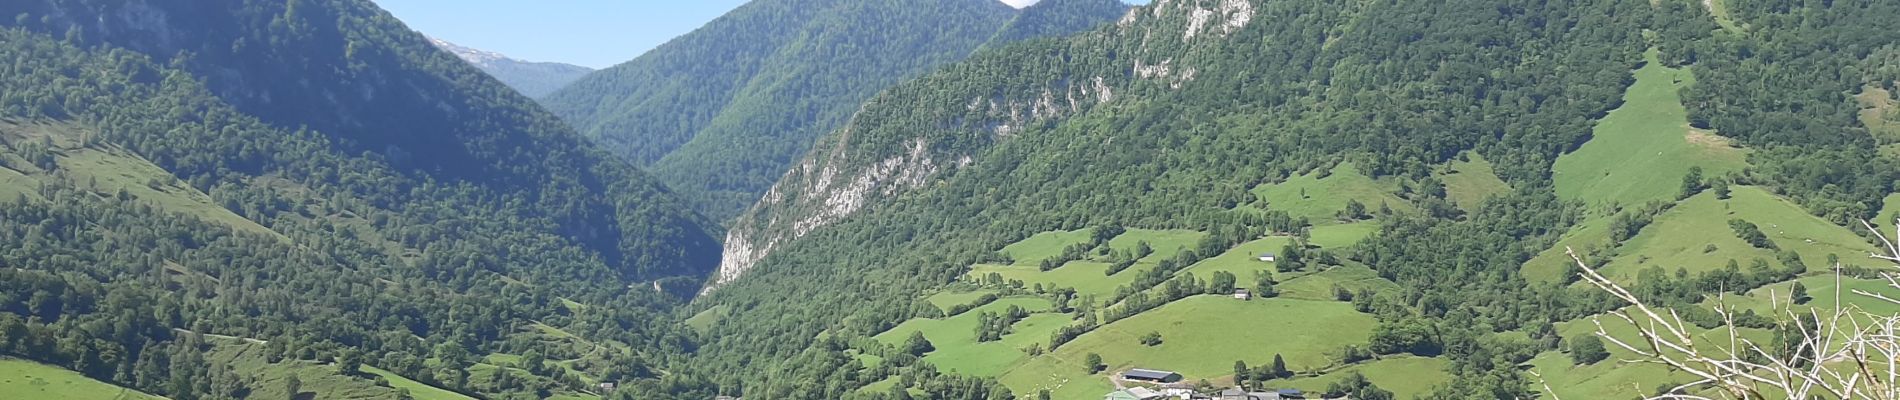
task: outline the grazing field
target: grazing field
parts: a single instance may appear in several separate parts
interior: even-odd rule
[[[1018,297],[1001,299],[979,308],[946,319],[912,319],[876,336],[876,340],[893,345],[900,345],[914,332],[922,332],[936,350],[925,355],[924,359],[942,370],[977,376],[992,376],[1002,373],[1004,369],[1028,355],[1022,349],[1037,343],[1047,343],[1050,333],[1071,321],[1066,314],[1036,313],[1050,309],[1051,305],[1046,299]],[[1012,326],[1012,333],[1003,336],[1002,340],[980,343],[974,340],[980,314],[984,312],[1002,314],[1011,306],[1018,306],[1035,313]]]
[[[267,228],[224,208],[208,195],[178,180],[171,173],[139,156],[121,148],[102,145],[82,146],[81,139],[91,128],[70,124],[22,124],[0,121],[0,148],[18,148],[29,142],[51,144],[54,166],[54,171],[38,171],[36,166],[17,169],[0,168],[0,192],[8,202],[25,190],[37,186],[42,179],[68,180],[97,193],[110,194],[122,191],[142,201],[169,211],[188,214],[243,230],[288,239]],[[24,161],[17,157],[8,157],[9,161],[1,166]]]
[[[207,360],[214,365],[227,366],[236,371],[251,375],[253,379],[251,398],[289,398],[293,395],[286,392],[286,380],[295,375],[302,383],[298,395],[318,399],[346,398],[351,399],[397,399],[397,392],[394,388],[375,385],[373,377],[377,375],[365,368],[366,373],[358,376],[346,376],[338,374],[335,365],[310,361],[287,360],[277,363],[269,363],[263,355],[264,351],[262,344],[239,340],[217,340]],[[418,390],[410,389],[412,395],[418,394]],[[391,379],[392,387],[397,382]]]
[[[1364,265],[1347,261],[1347,265],[1335,267],[1316,273],[1309,274],[1281,282],[1276,288],[1284,298],[1324,301],[1336,301],[1336,296],[1333,290],[1335,284],[1356,292],[1362,289],[1370,289],[1380,292],[1390,292],[1399,289],[1398,285],[1382,278],[1374,271]]]
[[[1883,205],[1877,217],[1868,222],[1878,229],[1891,240],[1895,235],[1896,223],[1900,223],[1900,203],[1900,194],[1892,194],[1883,199]]]
[[[726,306],[721,305],[712,307],[697,313],[684,321],[684,324],[691,328],[704,333],[725,317],[727,310]]]
[[[1342,249],[1354,245],[1377,232],[1381,226],[1377,223],[1369,220],[1348,224],[1339,224],[1314,226],[1310,230],[1311,235],[1309,243],[1323,248],[1334,249]]]
[[[1893,94],[1886,90],[1878,87],[1868,86],[1856,98],[1862,107],[1858,114],[1860,120],[1881,144],[1889,144],[1900,142],[1900,106],[1897,106]]]
[[[1534,371],[1543,377],[1560,398],[1595,399],[1632,398],[1653,395],[1659,385],[1672,383],[1676,384],[1694,381],[1694,376],[1686,373],[1669,371],[1667,367],[1647,363],[1625,364],[1616,361],[1639,358],[1633,354],[1606,342],[1610,355],[1608,359],[1589,365],[1576,365],[1567,354],[1556,351],[1542,353],[1529,363]],[[1727,348],[1729,328],[1702,329],[1689,326],[1700,349]],[[1597,327],[1586,318],[1558,324],[1557,331],[1566,340],[1592,334]],[[1603,318],[1603,324],[1612,337],[1627,341],[1641,340],[1632,326],[1614,318]],[[1738,335],[1760,343],[1768,343],[1772,335],[1767,331],[1743,328]],[[1542,393],[1543,389],[1534,384],[1532,389]]]
[[[1848,263],[1855,262],[1875,249],[1851,231],[1813,216],[1789,201],[1752,186],[1735,186],[1730,200],[1718,200],[1713,193],[1706,192],[1691,198],[1657,217],[1654,222],[1622,245],[1616,258],[1604,269],[1605,274],[1623,282],[1632,282],[1640,271],[1651,266],[1659,266],[1669,273],[1681,268],[1693,273],[1723,268],[1731,258],[1745,267],[1754,259],[1761,258],[1779,267],[1775,252],[1752,247],[1736,236],[1728,224],[1729,219],[1739,218],[1753,223],[1782,250],[1798,252],[1811,272],[1826,270],[1828,255],[1835,254]]]
[[[58,367],[20,359],[0,358],[0,398],[13,399],[43,399],[50,400],[73,399],[127,400],[162,399],[162,397],[150,395],[86,377],[76,372]]]
[[[1413,399],[1428,392],[1435,386],[1448,382],[1451,377],[1447,370],[1447,361],[1441,358],[1432,358],[1405,356],[1384,359],[1342,368],[1320,376],[1268,381],[1265,385],[1275,388],[1293,388],[1309,393],[1322,393],[1333,383],[1345,378],[1349,373],[1358,372],[1379,387],[1393,392],[1396,399]]]
[[[1832,273],[1797,279],[1805,288],[1811,300],[1800,306],[1821,310],[1822,315],[1828,315],[1828,311],[1838,304],[1858,308],[1869,313],[1881,315],[1900,315],[1900,305],[1855,293],[1859,290],[1891,297],[1900,298],[1900,291],[1889,287],[1885,280],[1840,277],[1838,299],[1836,295],[1836,278]],[[1735,309],[1750,309],[1760,313],[1775,313],[1771,316],[1784,317],[1781,312],[1774,312],[1774,305],[1787,306],[1793,282],[1781,282],[1753,290],[1747,297],[1732,296],[1722,299],[1724,304]],[[1712,306],[1716,303],[1711,300],[1707,304]]]
[[[1679,98],[1678,90],[1694,83],[1693,74],[1686,70],[1667,68],[1656,61],[1656,51],[1646,54],[1648,62],[1635,72],[1636,82],[1627,90],[1623,105],[1601,120],[1595,128],[1592,139],[1575,151],[1559,158],[1554,167],[1553,176],[1558,194],[1565,199],[1580,201],[1593,208],[1603,209],[1612,204],[1636,205],[1655,200],[1672,200],[1679,193],[1682,179],[1694,166],[1704,168],[1704,176],[1722,176],[1745,167],[1745,152],[1729,146],[1726,140],[1709,132],[1692,129],[1687,125],[1687,113]]]
[[[1511,187],[1497,176],[1491,164],[1479,155],[1467,153],[1466,160],[1453,160],[1439,175],[1446,188],[1448,197],[1461,208],[1467,210],[1474,210],[1492,196],[1510,191]]]
[[[413,399],[418,400],[473,400],[472,397],[427,385],[376,367],[366,365],[361,369],[367,373],[382,377],[389,382],[391,387],[407,390]]]
[[[983,289],[978,290],[955,292],[946,291],[937,293],[930,296],[926,299],[940,309],[947,310],[955,306],[960,305],[972,304],[977,300],[985,295],[996,294],[997,290]]]
[[[17,171],[0,166],[0,202],[14,201],[19,198],[24,197],[31,199],[37,199],[38,181],[31,178]]]
[[[1411,204],[1393,194],[1397,190],[1396,183],[1377,181],[1364,175],[1350,164],[1339,164],[1324,177],[1317,173],[1293,177],[1277,184],[1266,184],[1252,190],[1254,194],[1265,201],[1265,206],[1254,205],[1260,209],[1284,211],[1296,218],[1307,217],[1317,224],[1336,219],[1338,213],[1346,208],[1349,200],[1356,200],[1367,207],[1368,212],[1376,212],[1382,204],[1399,211],[1413,211]]]
[[[1226,296],[1196,296],[1171,303],[1151,311],[1111,323],[1079,337],[1054,353],[1065,358],[1080,359],[1088,353],[1099,353],[1112,371],[1134,368],[1164,369],[1180,372],[1189,380],[1218,378],[1230,375],[1235,361],[1245,360],[1252,366],[1270,362],[1274,354],[1282,354],[1290,368],[1297,370],[1321,368],[1334,363],[1324,354],[1350,344],[1364,344],[1374,325],[1372,316],[1354,311],[1348,303],[1289,299],[1236,300]],[[1157,346],[1143,346],[1137,339],[1148,332],[1159,332],[1164,342]]]
[[[1015,264],[1033,266],[1042,260],[1059,255],[1069,245],[1088,242],[1093,233],[1093,229],[1083,229],[1072,231],[1058,231],[1039,233],[1029,238],[1007,246],[1002,249],[1002,253],[1015,260]]]
[[[1085,355],[1057,353],[1044,355],[1028,359],[1004,373],[997,380],[1019,395],[1033,396],[1041,390],[1050,390],[1053,399],[1097,399],[1116,388],[1106,375],[1086,373],[1084,363]]]
[[[967,276],[972,279],[979,279],[991,273],[997,273],[1007,280],[1020,280],[1031,287],[1039,283],[1047,287],[1066,287],[1075,289],[1080,296],[1093,295],[1104,297],[1115,293],[1116,289],[1133,281],[1142,272],[1152,268],[1152,264],[1137,264],[1112,276],[1106,274],[1109,264],[1100,262],[1084,261],[1077,261],[1049,271],[1041,271],[1034,265],[1000,265],[980,264],[974,266]]]
[[[1154,251],[1151,255],[1140,260],[1140,263],[1153,264],[1173,256],[1180,251],[1195,246],[1206,234],[1197,231],[1185,230],[1167,230],[1127,229],[1124,233],[1110,240],[1108,244],[1110,248],[1115,250],[1132,251],[1137,247],[1140,242],[1147,242]]]
[[[1281,254],[1286,245],[1292,244],[1294,238],[1283,236],[1274,236],[1245,243],[1217,256],[1203,260],[1183,270],[1183,273],[1193,274],[1198,278],[1205,280],[1211,279],[1215,272],[1226,272],[1234,274],[1244,286],[1249,286],[1258,270],[1276,274],[1276,280],[1280,276],[1274,263],[1260,261],[1257,256],[1263,253]]]
[[[1520,271],[1526,280],[1535,282],[1558,283],[1571,278],[1565,274],[1573,274],[1572,269],[1576,263],[1567,253],[1567,249],[1574,249],[1579,255],[1588,254],[1593,249],[1600,249],[1604,251],[1614,250],[1609,231],[1613,218],[1605,216],[1585,220],[1576,224],[1558,240],[1556,244],[1535,256],[1524,265]]]

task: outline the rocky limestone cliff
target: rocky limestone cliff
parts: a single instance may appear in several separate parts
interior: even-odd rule
[[[846,127],[821,141],[729,229],[720,266],[705,292],[739,278],[784,244],[841,221],[883,201],[925,187],[943,173],[972,164],[975,154],[971,146],[946,146],[942,143],[976,143],[978,148],[1022,133],[1031,125],[1068,117],[1143,90],[1174,90],[1195,79],[1194,50],[1202,41],[1221,41],[1255,21],[1254,4],[1246,0],[1163,0],[1132,10],[1117,22],[1117,28],[1065,39],[1052,54],[1027,54],[1035,51],[1001,52],[986,55],[892,89],[866,104]],[[1016,67],[1037,70],[973,86],[957,104],[934,104],[942,109],[919,107],[917,97],[944,97],[930,85],[986,79],[966,72],[983,64],[1012,63]],[[1108,69],[1092,69],[1075,58],[1115,59]],[[1098,53],[1067,54],[1061,51]],[[888,121],[908,118],[907,123]]]

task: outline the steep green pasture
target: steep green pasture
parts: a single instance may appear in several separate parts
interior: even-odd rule
[[[277,363],[269,363],[264,356],[263,344],[233,339],[216,340],[216,344],[207,359],[213,365],[224,366],[253,377],[251,398],[290,398],[291,394],[285,392],[287,379],[295,375],[301,383],[299,394],[304,398],[327,399],[339,398],[356,399],[397,399],[395,388],[376,385],[372,377],[380,375],[364,367],[365,374],[357,376],[338,375],[335,365],[309,361],[288,360]],[[396,379],[389,379],[393,387],[423,385],[405,378],[399,386]],[[411,395],[422,395],[420,389],[410,389]],[[461,399],[462,397],[438,397],[444,399]]]
[[[974,303],[978,299],[985,295],[994,294],[998,292],[994,290],[984,289],[956,292],[949,291],[936,293],[925,299],[940,309],[947,310],[955,306]]]
[[[1324,354],[1347,345],[1365,343],[1374,325],[1373,317],[1354,311],[1348,303],[1289,299],[1236,300],[1226,296],[1196,296],[1103,326],[1061,347],[1056,354],[1065,358],[1080,359],[1088,353],[1099,353],[1112,372],[1136,367],[1180,371],[1188,380],[1209,379],[1230,375],[1235,361],[1243,360],[1252,365],[1270,362],[1274,354],[1282,354],[1290,368],[1302,370],[1323,367],[1332,363]],[[1148,332],[1159,332],[1164,342],[1157,346],[1143,346],[1137,339]]]
[[[1133,251],[1140,242],[1147,242],[1154,251],[1151,255],[1142,259],[1140,263],[1152,264],[1164,259],[1172,257],[1181,250],[1195,246],[1205,234],[1197,231],[1185,230],[1166,230],[1128,229],[1127,231],[1109,241],[1109,248],[1116,250]]]
[[[1483,158],[1475,154],[1468,154],[1465,160],[1452,160],[1438,176],[1445,185],[1448,197],[1461,208],[1474,211],[1486,199],[1492,196],[1510,191],[1511,187],[1497,176],[1491,164]]]
[[[1575,151],[1559,158],[1554,167],[1554,178],[1558,194],[1566,199],[1581,201],[1594,208],[1614,204],[1635,205],[1654,200],[1672,200],[1679,193],[1682,179],[1692,167],[1701,166],[1705,176],[1722,176],[1745,167],[1745,153],[1729,146],[1727,141],[1711,133],[1691,129],[1687,123],[1687,114],[1677,91],[1695,83],[1690,71],[1667,68],[1656,61],[1656,51],[1651,51],[1646,56],[1649,62],[1635,72],[1636,82],[1626,92],[1624,104],[1600,121],[1593,132],[1593,138]]]
[[[1319,225],[1311,228],[1309,243],[1323,248],[1336,249],[1343,249],[1359,242],[1375,233],[1379,230],[1379,225],[1375,222],[1364,221],[1348,224]]]
[[[1561,282],[1569,277],[1565,276],[1576,263],[1567,253],[1567,249],[1573,249],[1580,255],[1587,254],[1593,249],[1600,248],[1606,251],[1613,250],[1609,230],[1613,218],[1601,216],[1577,223],[1559,239],[1556,244],[1535,256],[1522,267],[1521,273],[1527,280],[1552,283]]]
[[[17,171],[0,166],[0,201],[12,201],[23,196],[30,198],[37,198],[36,191],[38,187],[37,181]]]
[[[1892,93],[1882,88],[1870,86],[1864,88],[1861,94],[1855,96],[1861,107],[1858,115],[1860,120],[1881,144],[1890,144],[1900,142],[1900,106],[1897,106]]]
[[[1264,253],[1280,254],[1287,245],[1292,243],[1295,238],[1283,236],[1274,236],[1245,243],[1217,256],[1203,260],[1183,270],[1183,273],[1190,273],[1203,280],[1211,279],[1215,272],[1226,272],[1234,274],[1244,286],[1250,285],[1257,271],[1262,271],[1278,274],[1275,270],[1275,263],[1258,261],[1258,255]]]
[[[1640,270],[1653,266],[1672,272],[1681,267],[1693,273],[1723,268],[1731,258],[1745,267],[1756,257],[1778,265],[1775,252],[1751,247],[1735,235],[1728,225],[1729,219],[1738,218],[1755,223],[1780,249],[1797,251],[1811,271],[1825,271],[1828,254],[1838,254],[1843,260],[1851,262],[1872,251],[1872,247],[1851,231],[1811,215],[1794,203],[1753,186],[1735,186],[1730,200],[1719,200],[1710,192],[1693,197],[1657,217],[1654,222],[1619,248],[1618,255],[1604,270],[1607,275],[1626,282],[1633,280]],[[1716,246],[1714,251],[1707,251],[1710,244]]]
[[[0,398],[60,400],[64,399],[85,400],[95,399],[106,400],[138,400],[162,398],[86,377],[76,372],[53,366],[25,360],[0,358]]]
[[[1039,283],[1047,287],[1065,287],[1074,288],[1079,295],[1088,295],[1107,296],[1113,294],[1116,289],[1133,281],[1142,272],[1152,267],[1152,264],[1138,264],[1111,276],[1106,274],[1109,264],[1100,262],[1084,261],[1077,261],[1049,271],[1040,271],[1035,265],[999,265],[981,264],[973,266],[967,277],[973,279],[979,279],[991,273],[997,273],[1007,280],[1020,280],[1031,287]]]
[[[704,332],[719,322],[725,316],[727,311],[726,307],[722,305],[709,308],[695,314],[682,322],[687,326],[699,331]]]
[[[1376,291],[1387,292],[1398,289],[1397,285],[1378,276],[1376,272],[1361,264],[1349,262],[1345,265],[1336,267],[1319,272],[1305,275],[1281,282],[1276,288],[1284,298],[1324,301],[1336,301],[1333,285],[1337,284],[1355,292],[1362,289],[1371,289]],[[1250,282],[1243,281],[1243,285],[1250,285]]]
[[[1687,373],[1669,371],[1667,367],[1646,363],[1621,363],[1617,360],[1637,359],[1637,356],[1605,341],[1611,356],[1606,360],[1593,364],[1578,366],[1566,354],[1556,351],[1542,353],[1529,363],[1533,371],[1541,375],[1560,398],[1596,399],[1631,398],[1652,395],[1658,386],[1667,383],[1685,383],[1695,379]],[[1713,330],[1691,329],[1698,348],[1711,350],[1729,347],[1728,328],[1718,328]],[[1569,339],[1592,334],[1598,327],[1586,318],[1558,324],[1557,330],[1562,337]],[[1640,340],[1633,326],[1612,317],[1600,319],[1611,336],[1626,341]],[[1767,343],[1772,334],[1763,330],[1743,329],[1738,335],[1761,343]],[[1533,384],[1533,389],[1542,392],[1542,388]]]
[[[1084,369],[1085,354],[1047,354],[1029,359],[1009,370],[997,379],[1016,393],[1033,395],[1041,390],[1050,390],[1054,399],[1097,399],[1116,388],[1105,375],[1089,374]]]
[[[1093,233],[1093,229],[1082,229],[1073,231],[1057,231],[1040,233],[1029,238],[1004,247],[1002,253],[1016,260],[1016,264],[1034,266],[1042,260],[1059,255],[1069,245],[1088,242]]]
[[[1012,305],[1022,307],[1032,312],[1046,311],[1052,306],[1047,300],[1040,298],[1006,298],[958,315],[943,319],[912,319],[876,336],[877,340],[894,345],[901,344],[914,332],[922,332],[936,349],[923,358],[942,370],[977,376],[993,376],[1028,355],[1021,350],[1037,343],[1045,343],[1053,331],[1071,322],[1066,314],[1036,313],[1012,326],[1012,332],[998,341],[979,343],[974,339],[980,313],[987,312],[1001,314]]]
[[[361,369],[367,373],[382,377],[389,382],[391,387],[407,390],[413,399],[418,400],[470,400],[474,398],[457,393],[427,385],[376,367],[366,365]]]
[[[1393,392],[1397,399],[1411,399],[1428,392],[1435,386],[1448,382],[1451,377],[1446,370],[1448,362],[1444,359],[1407,356],[1383,359],[1339,369],[1319,376],[1270,381],[1266,383],[1269,387],[1298,389],[1308,393],[1322,393],[1333,383],[1345,378],[1349,373],[1358,372],[1379,387]]]
[[[1335,219],[1338,212],[1345,209],[1349,200],[1356,200],[1365,205],[1369,211],[1377,211],[1382,204],[1401,211],[1412,211],[1411,204],[1393,194],[1397,189],[1395,183],[1377,181],[1362,174],[1349,163],[1337,165],[1324,178],[1317,173],[1293,177],[1277,184],[1267,184],[1253,189],[1253,193],[1266,204],[1255,206],[1263,209],[1284,211],[1296,218],[1307,217],[1317,224]]]

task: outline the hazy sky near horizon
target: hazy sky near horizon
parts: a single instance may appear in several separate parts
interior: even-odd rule
[[[593,68],[604,68],[630,60],[674,38],[687,33],[747,2],[742,0],[399,0],[374,0],[378,5],[394,14],[411,28],[428,35],[467,47],[496,52],[520,60],[569,63]],[[1016,7],[1026,6],[1040,0],[998,0]],[[1147,3],[1143,0],[1124,1],[1132,3]]]
[[[671,39],[689,32],[746,2],[742,0],[692,0],[682,1],[614,0],[373,0],[406,23],[410,28],[431,36],[468,47],[501,53],[515,59],[567,63],[595,68],[603,68],[627,61]]]

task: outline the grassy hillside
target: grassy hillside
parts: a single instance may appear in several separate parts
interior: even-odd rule
[[[0,398],[19,399],[72,400],[163,400],[163,397],[155,396],[92,379],[66,369],[30,361],[8,358],[0,358]]]
[[[1028,355],[1023,350],[1034,344],[1046,341],[1049,333],[1071,321],[1067,314],[1047,313],[1051,303],[1041,298],[1006,298],[942,320],[928,319],[914,319],[876,336],[877,340],[893,345],[900,344],[914,332],[922,332],[938,350],[925,355],[924,360],[944,370],[975,376],[995,376]],[[974,337],[979,315],[985,312],[1002,314],[1011,306],[1022,307],[1034,314],[1012,325],[1012,333],[1003,336],[1001,341],[977,342]]]
[[[1106,381],[1106,376],[1085,374],[1081,362],[1088,353],[1099,353],[1112,372],[1140,368],[1180,371],[1189,381],[1204,379],[1216,381],[1231,374],[1234,361],[1243,360],[1254,366],[1270,362],[1274,354],[1283,354],[1292,369],[1301,370],[1323,367],[1334,363],[1323,355],[1348,344],[1362,344],[1374,325],[1371,316],[1354,312],[1347,303],[1288,299],[1237,300],[1224,296],[1195,296],[1104,326],[1045,356],[1038,357],[1004,374],[1001,381],[1020,392],[1030,393],[1069,381]],[[1144,346],[1136,339],[1150,332],[1159,332],[1163,343],[1157,346]],[[1315,329],[1328,333],[1317,335]]]
[[[175,398],[211,398],[210,390],[273,390],[216,367],[230,364],[181,339],[174,329],[302,344],[290,359],[314,362],[363,351],[405,375],[451,376],[453,372],[414,369],[441,345],[479,356],[532,349],[554,357],[571,349],[559,343],[511,339],[512,328],[543,320],[573,328],[595,340],[642,344],[643,348],[582,366],[586,376],[619,375],[631,386],[658,381],[646,355],[684,348],[648,341],[672,335],[676,325],[631,323],[660,320],[677,300],[650,288],[690,291],[718,254],[705,222],[644,173],[600,153],[529,101],[428,43],[367,0],[321,0],[286,3],[139,3],[150,20],[118,20],[119,6],[67,1],[0,2],[10,19],[0,23],[0,57],[15,61],[0,80],[0,175],[12,195],[0,201],[1,285],[0,324],[29,334],[0,351],[56,364],[97,379]],[[529,390],[574,390],[584,383],[540,376],[508,382],[439,380],[456,391],[498,397]],[[592,315],[574,315],[561,298],[600,305]],[[375,389],[338,389],[377,397]],[[56,40],[67,30],[90,34]],[[168,38],[149,42],[151,29]],[[85,346],[33,346],[42,342]]]
[[[1783,251],[1798,252],[1811,273],[1823,271],[1830,265],[1828,255],[1835,255],[1844,260],[1857,260],[1874,251],[1870,244],[1851,231],[1811,215],[1789,201],[1752,186],[1736,186],[1729,200],[1718,200],[1712,192],[1695,196],[1657,217],[1653,223],[1618,249],[1618,256],[1602,271],[1609,277],[1632,281],[1639,270],[1658,265],[1671,273],[1680,267],[1693,273],[1721,268],[1732,259],[1746,267],[1752,259],[1777,260],[1777,252],[1753,247],[1735,236],[1728,224],[1731,219],[1741,219],[1753,223]]]
[[[1485,200],[1493,196],[1511,191],[1511,187],[1497,176],[1491,163],[1478,155],[1467,155],[1464,159],[1454,160],[1444,167],[1437,176],[1444,183],[1448,197],[1461,208],[1468,210],[1475,210]]]
[[[1116,289],[1133,281],[1143,272],[1198,241],[1203,234],[1195,231],[1130,229],[1108,242],[1108,249],[1120,251],[1133,251],[1140,243],[1147,242],[1155,252],[1138,260],[1134,265],[1113,275],[1106,274],[1111,265],[1100,257],[1070,262],[1052,270],[1041,272],[1039,264],[1041,260],[1059,255],[1065,247],[1076,244],[1086,244],[1093,233],[1090,229],[1073,231],[1056,231],[1040,233],[1005,247],[1000,251],[1016,261],[1011,265],[978,264],[971,267],[965,279],[981,279],[992,273],[1000,274],[1006,281],[1019,280],[1030,286],[1041,284],[1047,287],[1064,287],[1076,289],[1079,294],[1104,296],[1114,293]]]
[[[1643,67],[1635,71],[1635,83],[1628,88],[1621,107],[1611,112],[1597,124],[1591,139],[1580,148],[1558,159],[1552,172],[1558,195],[1598,208],[1612,204],[1637,205],[1656,200],[1672,200],[1680,191],[1682,178],[1693,167],[1702,167],[1704,176],[1717,177],[1738,171],[1746,165],[1743,152],[1730,146],[1729,140],[1710,132],[1689,128],[1686,110],[1678,93],[1684,87],[1695,84],[1695,77],[1687,70],[1669,68],[1658,63],[1655,50],[1646,54]]]
[[[1668,367],[1649,363],[1621,363],[1617,360],[1635,359],[1635,355],[1606,342],[1610,355],[1608,359],[1593,364],[1577,365],[1566,353],[1555,351],[1542,353],[1528,363],[1532,371],[1539,373],[1559,398],[1630,398],[1653,395],[1659,385],[1668,384],[1672,386],[1696,380],[1694,376],[1686,373],[1670,371]],[[1702,329],[1691,326],[1694,339],[1700,348],[1715,349],[1728,348],[1728,328]],[[1557,333],[1567,340],[1593,334],[1599,328],[1587,318],[1558,324]],[[1601,322],[1611,336],[1625,341],[1640,340],[1633,326],[1612,317],[1605,317]],[[1759,343],[1768,343],[1771,335],[1768,331],[1744,328],[1737,334]]]
[[[53,160],[52,169],[33,168],[32,174],[13,170],[0,171],[0,180],[10,180],[10,190],[22,192],[45,185],[50,180],[65,184],[75,183],[97,193],[124,193],[165,210],[188,215],[229,226],[234,229],[274,236],[284,240],[290,240],[276,232],[223,207],[209,195],[181,181],[170,172],[121,147],[109,145],[88,145],[84,140],[100,135],[91,128],[72,122],[25,122],[0,119],[0,149],[18,151],[30,146],[40,146]],[[26,169],[25,163],[12,164]]]
[[[1366,176],[1350,163],[1343,163],[1329,170],[1292,177],[1281,183],[1263,185],[1251,191],[1265,204],[1256,204],[1259,208],[1286,212],[1295,218],[1306,217],[1318,223],[1334,219],[1338,213],[1346,208],[1349,201],[1357,201],[1366,206],[1369,211],[1376,211],[1383,205],[1399,211],[1412,211],[1411,203],[1394,195],[1398,186],[1393,182],[1380,182]]]
[[[1411,357],[1407,356],[1382,359],[1338,369],[1319,376],[1268,381],[1269,385],[1278,388],[1294,388],[1309,393],[1322,393],[1333,383],[1345,378],[1348,374],[1359,373],[1382,388],[1393,392],[1397,399],[1412,399],[1427,393],[1435,386],[1445,384],[1452,377],[1446,372],[1447,361],[1441,358]]]

